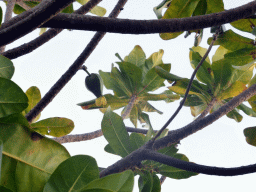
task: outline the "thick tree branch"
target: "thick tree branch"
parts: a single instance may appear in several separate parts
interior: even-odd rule
[[[63,28],[80,30],[95,31],[110,32],[114,33],[133,34],[144,34],[159,33],[176,32],[193,30],[222,25],[228,23],[254,15],[256,11],[256,2],[254,1],[244,5],[236,8],[221,12],[212,14],[178,19],[171,19],[149,20],[140,20],[118,19],[114,19],[98,17],[88,16],[84,16],[72,14],[66,14],[62,13],[58,15],[43,25],[41,26],[44,27]]]
[[[76,73],[81,67],[86,60],[93,51],[98,44],[100,40],[104,37],[105,33],[101,32],[97,32],[83,51],[75,61],[70,67],[62,76],[51,88],[46,94],[37,104],[26,116],[27,120],[30,122],[47,106],[60,91],[67,83]],[[128,0],[119,0],[117,4],[113,10],[110,14],[109,17],[116,17],[120,13],[121,9],[127,1]]]
[[[31,14],[25,13],[20,15],[24,15],[28,14],[28,16],[21,20],[16,22],[10,26],[4,29],[4,24],[0,29],[0,40],[1,38],[0,46],[2,46],[12,42],[13,41],[23,36],[32,31],[53,17],[63,9],[75,0],[54,0],[56,1],[48,0],[44,0],[43,2],[28,11]],[[15,21],[16,16],[11,20]]]
[[[102,131],[100,130],[95,131],[90,133],[79,134],[73,135],[67,135],[62,137],[56,138],[54,138],[52,139],[62,144],[64,143],[68,143],[75,142],[85,141],[97,138],[103,135]],[[126,127],[127,132],[133,132],[138,133],[147,134],[148,130],[136,128],[137,129],[130,127]],[[156,130],[155,132],[157,132]]]
[[[169,146],[172,144],[176,143],[182,139],[198,131],[211,124],[218,119],[225,115],[243,102],[247,100],[251,97],[256,94],[256,84],[254,84],[246,90],[237,96],[232,99],[224,105],[219,108],[218,110],[203,118],[198,120],[194,121],[188,125],[182,128],[175,130],[169,132],[168,136],[165,137],[155,141],[154,145],[154,149],[157,150],[164,147]]]
[[[2,55],[10,59],[14,59],[21,56],[29,53],[33,51],[60,33],[63,29],[50,29],[35,39],[31,41],[20,46],[2,53]],[[85,14],[88,12],[95,6],[100,2],[103,0],[90,0],[89,2],[82,6],[77,10],[73,13],[80,14]]]

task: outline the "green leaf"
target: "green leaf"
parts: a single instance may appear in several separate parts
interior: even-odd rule
[[[217,98],[220,100],[228,99],[229,98],[234,97],[241,93],[247,89],[246,84],[243,83],[239,81],[237,81],[234,83],[228,88],[221,92],[221,94],[217,95]]]
[[[140,192],[151,192],[153,187],[153,176],[149,171],[145,171],[141,174],[140,175],[138,182]]]
[[[211,69],[211,65],[205,60],[197,72],[196,76],[198,80],[208,85],[208,86],[212,86],[213,84],[213,74]],[[198,49],[192,48],[189,54],[190,58],[191,65],[194,70],[198,65],[206,51],[206,49],[202,49],[201,47],[195,47]],[[200,52],[194,52],[199,49],[201,50],[201,54]],[[209,58],[208,59],[209,61]]]
[[[96,6],[90,10],[90,13],[94,14],[98,16],[104,16],[106,12],[106,9],[99,6]],[[83,5],[87,3],[88,2],[90,1],[88,0],[75,0],[78,2]]]
[[[223,0],[217,0],[211,1],[213,0],[207,0],[207,9],[206,14],[209,14],[219,12],[224,11],[224,5]]]
[[[171,4],[167,10],[162,18],[163,19],[182,18],[186,17],[190,17],[193,13],[197,6],[200,0],[172,0]],[[160,36],[162,39],[166,40],[175,38],[184,32],[177,32],[175,33],[161,33]]]
[[[74,124],[72,120],[66,118],[54,117],[55,118],[50,118],[39,121],[31,124],[31,128],[35,131],[38,132],[43,135],[50,135],[56,137],[61,137],[70,133],[74,128]]]
[[[200,0],[197,6],[192,15],[193,16],[204,15],[206,12],[207,8],[207,4],[206,0]]]
[[[26,10],[17,4],[15,4],[13,11],[15,14],[20,14],[24,12],[25,10],[26,12]],[[31,8],[32,8],[39,4],[39,2],[24,1],[25,4]]]
[[[137,93],[141,87],[142,74],[142,70],[138,67],[135,65],[131,63],[125,62],[117,62],[122,73],[124,78],[128,79],[131,88],[130,89],[134,92],[132,93]]]
[[[205,103],[195,106],[191,106],[190,108],[191,110],[191,114],[195,117],[202,113],[206,108],[207,107],[207,103]]]
[[[237,29],[242,31],[251,33],[256,25],[256,19],[241,19],[236,21],[235,21],[231,23],[230,24]]]
[[[74,12],[73,5],[74,4],[71,4],[60,12],[65,13],[73,13]]]
[[[255,50],[254,48],[244,48],[242,49],[241,49],[225,54],[225,59],[228,59],[231,65],[236,66],[241,66],[245,65],[254,61],[256,55]]]
[[[136,129],[137,127],[138,115],[139,111],[139,107],[137,105],[133,105],[133,107],[129,115],[130,119],[130,120],[133,124],[135,127]]]
[[[243,112],[249,116],[254,117],[256,117],[256,112],[254,111],[250,108],[243,104],[241,104],[236,108],[242,110]]]
[[[161,190],[161,184],[159,179],[157,175],[153,174],[153,183],[152,192],[160,192]]]
[[[109,143],[111,147],[116,153],[122,157],[124,157],[128,155],[128,154],[132,152],[132,147],[130,143],[129,136],[125,128],[125,126],[121,117],[115,113],[111,111],[110,106],[105,113],[103,119],[101,123],[102,133],[103,131],[104,136]]]
[[[60,164],[51,176],[49,180],[47,182],[45,186],[43,191],[46,192],[50,192],[57,191],[59,192],[64,191],[62,192],[71,191],[76,191],[82,188],[87,185],[94,180],[99,178],[99,169],[96,162],[94,158],[86,155],[78,155],[71,157]]]
[[[159,168],[160,173],[165,176],[175,179],[185,179],[190,177],[193,176],[197,175],[199,173],[195,173],[193,172],[187,171],[173,167],[166,165],[161,165]],[[173,157],[184,161],[189,161],[187,157],[184,155],[181,154],[177,154]]]
[[[20,113],[22,111],[27,108],[28,104],[28,99],[27,97],[20,87],[10,80],[9,79],[1,78],[0,76],[0,118],[16,113]]]
[[[7,79],[11,79],[14,73],[14,67],[12,61],[5,57],[1,55],[0,56],[0,77],[2,77]]]
[[[184,104],[184,106],[197,106],[205,104],[203,100],[199,97],[195,95],[188,95],[188,96]]]
[[[154,131],[149,118],[148,114],[145,113],[141,113],[140,116],[141,121],[145,122],[146,124],[147,129],[148,127],[148,131],[145,138],[144,137],[144,142],[148,142],[151,138],[155,136],[156,134]]]
[[[40,28],[39,36],[40,35],[41,35],[47,31],[47,28]]]
[[[107,144],[104,149],[106,152],[116,155],[119,155],[111,148],[110,144]]]
[[[182,80],[183,78],[170,73],[161,67],[160,66],[156,66],[155,69],[158,75],[161,77],[170,81],[175,81]]]
[[[252,39],[247,38],[239,35],[235,33],[231,30],[227,30],[227,31],[220,35],[214,43],[214,45],[220,45],[229,50],[234,51],[239,49],[248,48],[254,48],[254,40]],[[212,36],[210,39],[209,37],[207,42],[210,46],[210,44],[212,40]]]
[[[40,90],[35,86],[30,87],[26,92],[26,96],[27,95],[29,101],[28,106],[22,113],[24,116],[32,109],[34,108],[37,103],[41,100],[41,95]],[[41,112],[34,120],[33,118],[33,122],[35,122],[40,118],[41,114]]]
[[[58,165],[65,160],[70,157],[69,153],[67,151],[63,146],[56,142],[50,139],[44,137],[35,132],[32,131],[28,128],[13,124],[1,124],[0,134],[0,138],[3,142],[3,155],[2,170],[1,185],[13,191],[42,191],[45,184]]]
[[[125,192],[125,191],[129,192],[133,190],[134,180],[134,175],[132,171],[131,170],[127,170],[121,173],[113,174],[112,174],[102,178],[98,179],[95,180],[90,183],[84,188],[80,191],[82,192],[87,191],[99,191],[103,190],[106,191]]]
[[[7,188],[3,186],[0,186],[0,191],[3,192],[12,192],[14,191],[10,190]]]
[[[2,163],[2,159],[3,153],[2,155],[3,151],[3,142],[0,138],[0,176],[1,174],[2,167],[1,169]],[[0,183],[1,181],[1,177],[0,178]]]
[[[124,61],[131,63],[137,66],[138,67],[142,67],[144,65],[146,57],[144,52],[140,46],[138,45],[136,45],[132,51],[131,51],[129,55],[124,58]]]
[[[248,101],[254,111],[256,112],[256,95],[255,95],[248,100]]]
[[[241,122],[243,118],[243,116],[242,116],[238,113],[236,109],[235,109],[231,111],[227,114],[227,118],[228,117],[235,120],[237,122]]]
[[[251,145],[256,146],[256,127],[249,127],[244,129],[244,134],[246,138],[246,142]]]
[[[163,64],[162,58],[164,53],[165,52],[161,49],[158,51],[160,52],[156,52],[151,55],[148,59],[151,59],[152,61],[153,66],[151,67],[154,68],[156,66]]]
[[[17,124],[22,125],[28,127],[30,127],[30,125],[26,118],[21,114],[19,113],[15,114],[14,114],[1,118],[0,119],[0,125],[1,123],[8,124]]]
[[[140,101],[139,104],[142,111],[149,112],[156,112],[160,114],[162,114],[164,113],[160,111],[155,108],[149,103],[146,101]]]
[[[148,71],[143,80],[143,91],[141,93],[149,92],[150,91],[154,91],[159,88],[165,85],[164,84],[163,82],[166,80],[159,76],[154,68],[152,68],[152,69]],[[168,72],[170,71],[171,65],[165,64],[167,65],[160,65],[160,67]]]
[[[145,140],[144,142],[145,136],[143,134],[135,133],[131,133],[130,136],[130,142],[132,146],[133,150],[135,150],[139,148],[145,144]]]
[[[223,59],[225,54],[231,51],[229,51],[229,50],[221,46],[219,46],[212,58],[212,62],[216,62],[215,61]]]

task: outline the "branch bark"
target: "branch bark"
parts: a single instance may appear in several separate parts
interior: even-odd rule
[[[70,67],[62,76],[51,88],[46,94],[37,104],[26,116],[27,120],[30,122],[47,106],[60,91],[67,83],[76,73],[81,67],[86,60],[96,47],[101,39],[104,37],[105,33],[103,32],[97,32],[83,51],[75,61]],[[119,0],[117,4],[111,13],[110,13],[109,17],[116,17],[120,13],[121,9],[127,1],[128,0]]]
[[[40,26],[47,21],[52,18],[63,9],[75,0],[54,0],[56,1],[49,0],[45,0],[35,7],[13,18],[12,19],[10,23],[14,23],[11,26],[7,27],[3,24],[0,29],[0,40],[1,38],[0,46],[2,46],[12,42],[13,41],[27,34],[35,29]],[[24,18],[20,21],[19,18]],[[23,16],[26,15],[26,17]]]
[[[186,31],[200,29],[209,27],[222,25],[228,23],[254,15],[256,11],[256,2],[254,1],[244,5],[236,8],[221,12],[205,15],[186,18],[172,19],[148,20],[140,20],[118,19],[114,19],[98,17],[90,16],[84,16],[72,14],[66,14],[62,13],[58,15],[43,25],[41,27],[47,27],[64,28],[80,30],[95,31],[109,32],[113,33],[132,34],[144,34],[176,32]]]
[[[60,33],[63,29],[57,29],[53,28],[48,30],[44,33],[38,37],[31,41],[20,46],[2,53],[2,55],[10,59],[14,59],[21,56],[29,53],[33,51]],[[73,13],[78,14],[85,14],[88,12],[95,6],[100,2],[103,0],[90,0],[89,2],[82,6],[77,10]]]

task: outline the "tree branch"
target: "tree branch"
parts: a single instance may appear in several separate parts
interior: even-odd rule
[[[56,138],[54,138],[52,139],[62,144],[64,143],[68,143],[75,142],[85,141],[97,138],[103,135],[101,130],[99,130],[89,133],[80,134],[72,135],[67,135],[62,137]],[[126,127],[127,132],[133,132],[138,133],[147,134],[148,130],[136,128],[137,129],[130,127]],[[155,132],[157,132],[156,130]]]
[[[195,30],[209,27],[222,25],[228,23],[254,15],[256,11],[256,2],[254,1],[244,5],[236,8],[221,12],[205,15],[197,16],[186,18],[169,19],[151,20],[140,20],[118,19],[112,19],[103,17],[85,16],[78,15],[72,14],[67,14],[61,13],[40,27],[46,27],[63,28],[79,30],[95,31],[110,32],[114,33],[131,34],[144,34],[176,32]]]
[[[20,46],[2,53],[2,55],[10,59],[14,59],[21,56],[29,53],[33,51],[60,33],[63,29],[50,29],[38,37],[31,41]],[[103,0],[90,0],[89,2],[82,6],[77,10],[73,13],[78,14],[85,14],[88,12],[95,6],[100,2]]]
[[[5,45],[23,36],[32,31],[53,17],[63,9],[75,0],[54,0],[56,1],[48,0],[44,0],[44,1],[40,3],[40,4],[26,12],[24,14],[22,13],[20,17],[22,17],[25,15],[29,15],[23,19],[18,21],[11,25],[11,26],[7,27],[3,25],[0,29],[0,40],[1,38],[0,46]],[[11,20],[14,21],[19,17],[18,15]]]
[[[46,94],[37,104],[26,116],[27,120],[30,122],[47,106],[60,91],[67,83],[76,73],[80,68],[89,56],[93,51],[101,39],[104,37],[105,33],[101,32],[97,32],[83,51],[75,61],[70,67],[62,76],[51,88]],[[110,14],[109,17],[116,17],[120,12],[122,7],[123,7],[127,0],[119,0],[117,4],[113,10]]]

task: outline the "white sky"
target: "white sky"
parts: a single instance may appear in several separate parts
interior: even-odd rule
[[[181,141],[180,149],[179,153],[184,153],[191,161],[200,164],[223,167],[231,167],[251,164],[256,163],[256,148],[247,144],[243,135],[243,129],[250,126],[255,126],[255,119],[248,117],[241,112],[244,118],[242,122],[238,124],[234,120],[224,117],[201,131]],[[25,92],[31,86],[37,86],[40,90],[43,96],[50,88],[68,68],[82,51],[94,34],[94,32],[75,31],[69,31],[65,30],[51,41],[29,54],[13,60],[15,67],[15,73],[13,79]],[[127,55],[133,49],[135,45],[140,45],[148,58],[152,53],[162,49],[165,51],[163,58],[164,63],[172,63],[171,72],[182,77],[190,77],[193,71],[190,65],[188,56],[189,48],[193,46],[194,34],[184,40],[184,34],[173,40],[167,41],[160,39],[158,34],[148,35],[133,35],[107,34],[101,41],[96,49],[88,59],[85,64],[88,68],[90,72],[98,72],[100,69],[104,71],[109,72],[111,68],[111,64],[119,60],[113,55],[118,52],[122,58]],[[41,119],[52,117],[64,117],[72,119],[75,124],[75,128],[72,134],[75,134],[99,130],[103,114],[97,110],[83,110],[75,104],[94,99],[94,95],[85,89],[84,80],[86,76],[85,72],[79,71],[60,93],[57,96],[50,105],[46,107],[42,114]],[[167,179],[162,187],[162,191],[178,190],[181,192],[190,190],[199,192],[228,191],[236,191],[249,190],[255,187],[255,181],[256,173],[247,175],[232,177],[224,177],[210,176],[201,174],[192,178],[181,180]],[[102,137],[89,141],[68,144],[64,144],[69,151],[71,155],[82,154],[90,155],[94,157],[100,167],[107,167],[120,158],[103,151],[106,144],[106,140]],[[118,18],[141,19],[157,19],[152,10],[157,5],[162,1],[150,0],[145,1],[129,0]],[[177,107],[179,102],[167,104],[164,102],[152,102],[150,103],[165,114],[161,115],[154,113],[149,113],[151,122],[154,129],[160,129]],[[179,128],[190,123],[193,119],[189,108],[184,107],[168,129],[174,129]],[[6,47],[9,49],[29,41],[37,37],[39,33],[39,29],[35,31],[12,44]],[[225,9],[233,8],[240,5],[250,2],[249,0],[224,0],[225,5]],[[107,16],[117,1],[103,1],[100,5],[107,9]],[[209,35],[209,29],[205,30],[203,41],[200,46],[208,48],[206,42]],[[129,120],[125,120],[126,126],[132,126]],[[138,192],[138,187],[136,183],[133,190]],[[0,5],[4,10],[5,4],[0,1]],[[112,91],[104,89],[104,94]],[[166,88],[162,88],[159,92],[166,90]],[[216,49],[215,47],[211,53],[211,56]],[[120,111],[114,111],[120,114]]]

